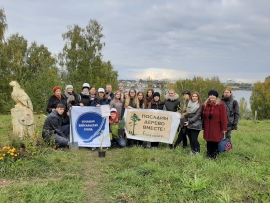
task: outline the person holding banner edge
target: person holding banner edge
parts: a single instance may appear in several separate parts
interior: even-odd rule
[[[160,93],[158,92],[154,92],[152,101],[150,103],[148,107],[149,109],[162,110],[166,110],[165,103],[160,100]],[[151,142],[151,147],[154,148],[158,148],[159,144],[159,142]]]
[[[218,97],[218,92],[215,90],[210,90],[208,94],[209,98],[207,99],[203,105],[203,114],[202,112],[203,128],[204,131],[203,136],[207,143],[207,158],[209,158],[215,160],[219,152],[218,151],[218,143],[222,140],[223,136],[224,135],[222,134],[227,132],[227,114],[225,105]]]
[[[127,97],[123,102],[121,113],[121,118],[124,119],[123,117],[124,115],[125,109],[138,108],[138,109],[140,108],[139,103],[139,101],[136,94],[136,90],[133,88],[129,90]],[[144,141],[129,139],[127,139],[127,145],[128,147],[132,147],[135,143],[136,146],[142,146],[143,142]]]
[[[191,149],[191,155],[196,155],[200,153],[200,143],[198,142],[198,138],[200,131],[202,128],[202,121],[200,120],[202,109],[202,104],[199,93],[198,92],[194,92],[191,96],[191,99],[188,104],[186,109],[187,113],[186,116],[187,122],[183,125],[187,127],[186,132],[189,138]],[[191,125],[195,123],[196,122],[201,124],[194,126]]]

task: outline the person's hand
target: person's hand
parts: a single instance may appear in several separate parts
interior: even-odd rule
[[[228,131],[223,131],[223,133],[226,133]]]
[[[52,108],[52,112],[56,111],[55,110],[55,108]]]
[[[70,112],[68,111],[67,110],[67,115],[70,116]]]
[[[82,103],[78,104],[82,107],[85,105]]]
[[[188,126],[189,124],[189,122],[184,122],[184,126]]]
[[[111,100],[111,97],[109,96],[106,98],[109,100]]]
[[[127,106],[126,108],[131,109],[132,107],[131,106]]]
[[[98,104],[97,103],[96,107],[100,107],[102,105]]]

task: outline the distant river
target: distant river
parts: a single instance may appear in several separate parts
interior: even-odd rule
[[[250,97],[252,93],[252,91],[238,90],[234,90],[236,91],[232,91],[233,96],[234,94],[234,99],[238,101],[239,102],[242,97],[244,97],[248,104],[248,108],[250,108]]]

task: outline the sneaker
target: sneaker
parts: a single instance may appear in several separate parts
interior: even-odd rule
[[[94,151],[98,149],[95,147],[90,148],[93,150],[91,151]]]

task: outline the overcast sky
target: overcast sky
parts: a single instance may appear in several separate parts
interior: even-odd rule
[[[106,44],[102,52],[104,61],[109,59],[119,74],[119,79],[137,79],[150,77],[154,79],[161,79],[166,78],[170,79],[189,78],[195,76],[210,77],[217,76],[223,81],[231,79],[241,82],[250,82],[263,81],[270,73],[270,0],[155,0],[125,0],[120,1],[114,0],[103,1],[99,0],[48,0],[44,1],[30,0],[1,0],[0,4],[5,10],[8,26],[6,37],[17,32],[25,37],[30,43],[35,41],[39,44],[44,44],[51,52],[56,54],[61,51],[64,44],[62,34],[67,31],[67,26],[77,24],[82,27],[86,26],[90,19],[96,19],[102,26],[105,37],[103,40]]]

